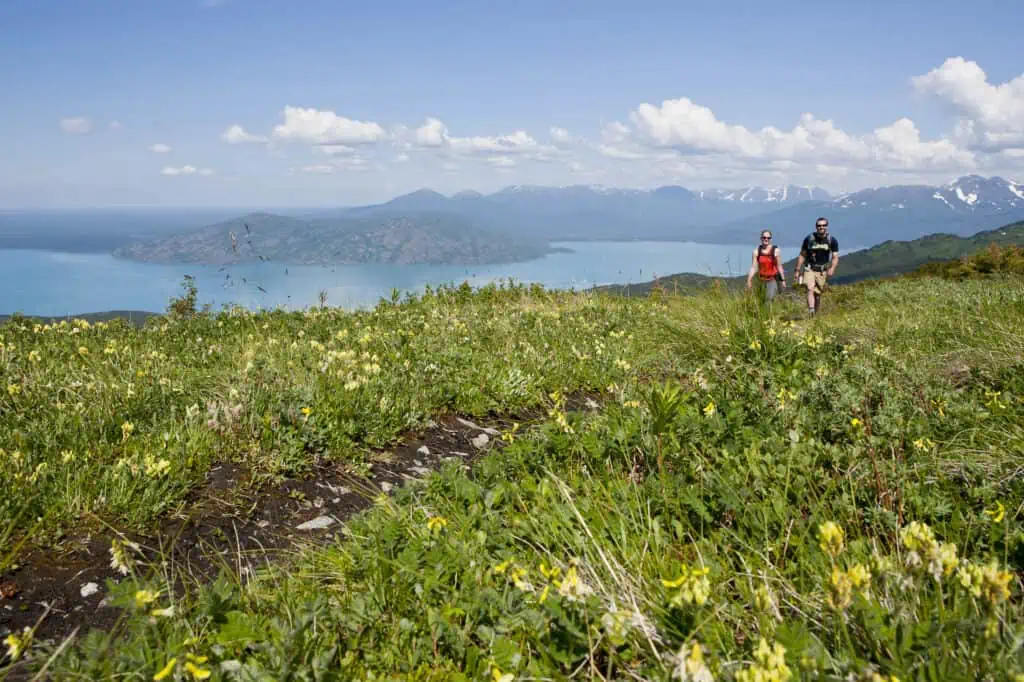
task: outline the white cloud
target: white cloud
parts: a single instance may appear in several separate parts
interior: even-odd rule
[[[435,118],[428,118],[426,122],[415,131],[415,141],[418,145],[426,147],[439,147],[443,145],[448,136],[447,127],[439,120]]]
[[[514,167],[516,163],[514,159],[508,156],[495,156],[486,158],[489,164],[497,168],[509,168]]]
[[[265,144],[269,141],[266,137],[248,133],[241,125],[233,124],[223,132],[220,139],[229,144]]]
[[[638,139],[656,149],[667,148],[675,149],[686,155],[716,154],[728,157],[738,162],[758,164],[784,160],[794,162],[851,163],[873,168],[904,168],[927,169],[962,167],[973,168],[975,161],[972,153],[959,147],[951,140],[923,141],[914,122],[904,117],[890,125],[859,136],[853,136],[837,128],[831,120],[819,120],[811,113],[804,113],[797,124],[788,133],[770,125],[756,131],[719,120],[710,108],[696,104],[687,98],[665,101],[659,106],[643,103],[631,115]],[[620,128],[615,131],[620,138],[627,133]]]
[[[477,182],[471,174],[487,167],[516,175],[516,182],[557,182],[586,176],[610,183],[654,186],[682,179],[702,185],[779,183],[817,184],[883,181],[940,182],[963,172],[1010,173],[1024,160],[1024,75],[1003,84],[989,84],[983,71],[975,64],[956,57],[912,81],[914,89],[948,103],[954,112],[947,136],[925,137],[915,122],[898,114],[872,128],[845,131],[838,122],[806,112],[786,126],[768,120],[757,126],[720,119],[710,107],[684,96],[639,104],[621,118],[601,125],[594,135],[578,135],[558,125],[540,129],[540,138],[523,128],[461,136],[453,133],[440,117],[426,116],[419,124],[391,123],[386,129],[376,122],[350,119],[329,110],[284,106],[283,120],[264,135],[251,134],[237,124],[226,129],[221,138],[233,144],[257,143],[286,148],[273,143],[289,140],[312,145],[315,158],[295,163],[295,172],[380,169],[389,164],[406,177],[436,169]],[[561,160],[547,170],[523,162]]]
[[[285,122],[274,127],[273,138],[285,140],[293,140],[322,145],[361,145],[370,144],[386,139],[389,135],[377,122],[366,122],[349,119],[330,111],[322,111],[310,108],[286,106],[284,110]]]
[[[108,124],[109,129],[113,131],[118,131],[122,129],[122,125],[119,121],[115,120]]]
[[[557,127],[550,127],[549,134],[552,141],[556,146],[563,147],[570,145],[574,140],[573,136],[565,128]]]
[[[355,148],[342,145],[332,145],[328,146],[321,146],[316,148],[320,153],[331,157],[355,155],[356,151]]]
[[[71,117],[61,119],[60,124],[60,129],[67,134],[87,134],[91,132],[93,127],[92,123],[88,118],[80,117]]]
[[[335,167],[331,165],[321,164],[309,165],[302,167],[302,171],[306,173],[319,174],[331,174],[335,169]]]
[[[176,167],[166,166],[160,171],[161,175],[174,177],[175,176],[190,175],[197,174],[201,176],[208,176],[212,175],[212,170],[207,168],[198,169],[191,165],[184,165],[186,166]]]
[[[937,97],[963,117],[957,124],[957,136],[962,142],[971,146],[994,151],[1014,147],[1024,148],[1024,73],[1009,81],[995,86],[988,82],[986,72],[974,61],[968,61],[961,57],[950,57],[939,67],[911,79],[914,88],[919,92]]]
[[[152,153],[163,154],[167,153],[171,151],[171,147],[165,144],[161,143],[157,143],[152,145],[148,148]]]
[[[547,160],[560,152],[556,147],[540,143],[524,130],[517,130],[509,134],[490,136],[472,136],[464,137],[452,136],[443,122],[435,118],[428,118],[425,123],[416,129],[413,136],[415,144],[423,148],[432,149],[442,149],[452,156],[469,157],[478,156],[499,158],[511,155],[536,160]]]

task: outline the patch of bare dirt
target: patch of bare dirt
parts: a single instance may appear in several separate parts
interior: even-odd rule
[[[223,568],[242,576],[265,565],[302,542],[329,542],[340,535],[346,519],[373,504],[374,498],[403,485],[407,480],[423,478],[449,460],[468,467],[484,452],[501,447],[500,432],[516,422],[525,423],[546,417],[545,409],[535,408],[510,417],[491,415],[476,422],[456,415],[445,415],[423,432],[406,434],[396,446],[375,452],[368,477],[355,474],[345,464],[320,460],[306,476],[257,487],[244,467],[226,462],[208,472],[206,484],[191,495],[181,511],[165,519],[154,533],[143,535],[119,536],[110,530],[78,536],[62,544],[63,550],[36,549],[21,558],[16,569],[0,577],[0,636],[39,624],[34,637],[58,642],[70,634],[95,628],[109,631],[115,627],[123,611],[107,603],[109,581],[118,582],[126,578],[111,565],[110,542],[115,537],[137,543],[143,565],[165,564],[176,572],[172,580],[178,591],[190,582],[212,580]],[[580,393],[567,398],[566,409],[597,409],[599,395]]]

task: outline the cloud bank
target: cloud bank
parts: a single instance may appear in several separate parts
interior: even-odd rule
[[[1024,172],[1024,73],[1004,83],[991,83],[979,64],[952,56],[930,71],[908,78],[908,90],[949,115],[948,130],[929,139],[909,117],[898,117],[871,130],[847,131],[838,123],[806,111],[795,121],[779,126],[768,122],[756,129],[721,119],[710,106],[683,95],[658,102],[641,102],[587,137],[553,123],[541,137],[522,128],[489,133],[452,131],[440,117],[428,116],[412,126],[353,119],[335,111],[289,105],[279,111],[280,121],[265,133],[253,133],[233,123],[220,136],[231,145],[251,144],[308,147],[313,157],[299,167],[304,173],[326,175],[342,171],[421,167],[445,176],[483,172],[564,178],[572,181],[595,180],[656,184],[682,180],[751,183],[761,180],[821,184],[886,179],[924,180],[973,172],[993,174]],[[541,172],[539,163],[556,170]]]

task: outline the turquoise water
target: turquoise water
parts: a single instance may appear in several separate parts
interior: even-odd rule
[[[374,306],[381,298],[390,298],[393,287],[401,292],[421,293],[425,285],[460,284],[464,281],[475,287],[510,278],[522,284],[539,283],[549,288],[584,289],[597,285],[635,283],[678,272],[718,275],[745,274],[753,246],[638,241],[634,242],[577,242],[552,244],[573,250],[569,253],[554,253],[528,262],[473,266],[401,265],[300,266],[266,263],[226,266],[148,264],[115,258],[107,254],[24,250],[0,250],[0,314],[19,312],[27,315],[56,316],[107,310],[142,310],[165,312],[169,299],[182,293],[181,283],[185,274],[195,276],[200,304],[209,303],[216,309],[227,303],[253,309],[283,307],[298,310],[318,304],[318,291],[327,290],[327,304],[351,309]],[[795,256],[784,251],[783,258]]]

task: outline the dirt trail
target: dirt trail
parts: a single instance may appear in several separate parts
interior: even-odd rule
[[[516,421],[524,425],[546,417],[541,408],[514,415],[475,421],[455,415],[440,416],[421,432],[404,434],[397,445],[374,452],[369,477],[355,476],[343,464],[320,460],[308,475],[252,490],[249,471],[233,463],[223,463],[209,471],[206,482],[188,497],[181,513],[165,519],[153,534],[121,536],[109,531],[78,535],[63,543],[64,550],[36,549],[21,557],[16,570],[0,577],[0,636],[39,624],[34,639],[58,642],[77,630],[79,637],[92,628],[111,630],[123,615],[121,610],[106,603],[108,579],[117,582],[125,577],[111,566],[110,542],[116,536],[139,544],[142,564],[164,560],[176,573],[175,584],[180,588],[189,583],[213,579],[224,568],[243,575],[277,559],[300,543],[327,543],[340,535],[346,519],[371,505],[376,496],[389,493],[409,480],[425,477],[450,460],[469,468],[477,457],[503,445],[499,435]],[[597,409],[596,395],[579,393],[567,398],[566,410]]]

